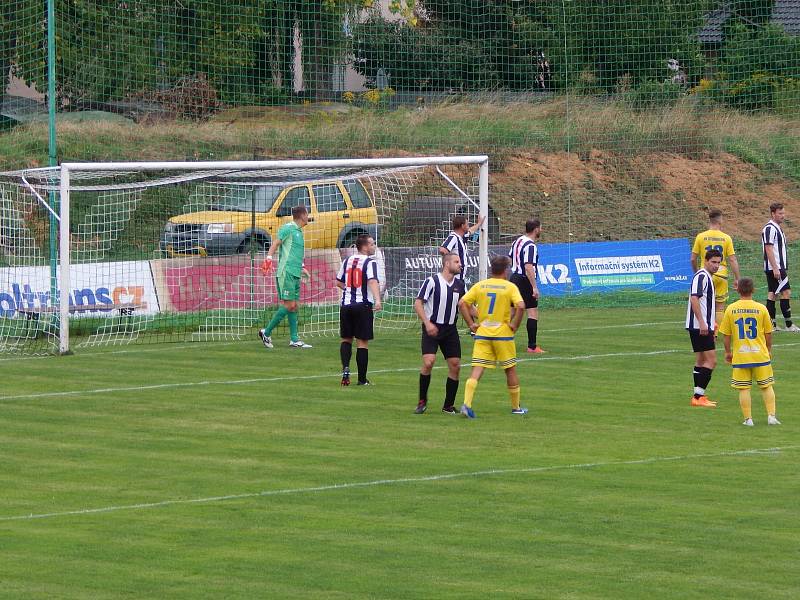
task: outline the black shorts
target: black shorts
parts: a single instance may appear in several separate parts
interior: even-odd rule
[[[509,280],[517,286],[524,301],[526,309],[529,308],[538,308],[538,299],[533,297],[533,290],[530,282],[527,276],[521,275],[514,273]]]
[[[692,346],[694,352],[704,352],[712,350],[715,350],[715,339],[713,330],[710,330],[707,335],[700,335],[699,330],[693,329],[689,329],[689,334]]]
[[[436,326],[440,329],[438,335],[434,337],[428,334],[423,323],[422,327],[421,348],[422,354],[436,354],[439,348],[445,358],[461,357],[461,347],[459,334],[455,325]]]
[[[373,323],[374,317],[371,303],[362,303],[343,306],[340,307],[340,336],[343,338],[355,338],[361,340],[370,340],[374,338],[373,329]]]
[[[772,271],[766,271],[766,275],[768,291],[772,293],[777,292],[780,281],[775,278]],[[790,289],[786,271],[782,269],[779,272],[781,280],[786,279],[786,283],[781,289],[781,291]]]

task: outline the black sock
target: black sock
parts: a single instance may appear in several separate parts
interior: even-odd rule
[[[352,343],[346,342],[341,342],[340,349],[340,354],[343,370],[349,370],[350,363],[352,354]]]
[[[358,381],[363,383],[367,381],[368,356],[368,348],[357,348],[356,353],[356,360],[358,371]]]
[[[537,342],[538,319],[528,318],[526,325],[528,336],[528,347],[532,349],[536,348]]]
[[[771,320],[774,326],[776,316],[776,307],[775,300],[769,300],[769,298],[766,302],[766,306]]]
[[[787,297],[786,299],[780,299],[780,308],[785,321],[787,329],[792,326],[791,311],[790,305],[790,301]]]
[[[706,390],[710,382],[713,370],[708,368],[702,367],[697,367],[700,377],[700,384],[698,387],[704,388],[702,389]]]
[[[420,372],[419,379],[419,400],[423,400],[427,402],[427,395],[430,383],[431,378],[431,374],[425,375]]]
[[[446,381],[446,390],[444,406],[445,408],[454,406],[457,393],[459,385],[459,379],[452,379],[448,377]]]

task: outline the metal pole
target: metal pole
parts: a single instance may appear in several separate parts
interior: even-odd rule
[[[60,178],[61,212],[59,243],[60,249],[60,304],[60,330],[59,341],[60,353],[64,354],[69,351],[69,307],[70,269],[70,194],[69,190],[70,182],[70,171],[62,166]]]
[[[55,35],[56,24],[55,0],[47,0],[47,39],[48,73],[48,130],[49,134],[48,155],[48,164],[52,167],[57,166],[56,129],[56,73],[55,62],[56,58]],[[50,267],[50,296],[54,305],[59,296],[58,275],[58,269],[59,225],[56,219],[51,216],[50,223],[49,263]],[[59,200],[55,191],[50,191],[48,195],[50,208],[58,214]],[[66,325],[63,320],[58,323],[60,329]]]
[[[479,241],[479,280],[487,279],[488,273],[488,250],[489,226],[488,211],[489,205],[488,201],[489,179],[489,163],[488,158],[480,164],[479,179],[479,195],[480,215],[485,217],[481,230]]]

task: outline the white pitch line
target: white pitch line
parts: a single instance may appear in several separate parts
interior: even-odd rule
[[[409,484],[500,475],[529,474],[619,466],[642,465],[689,460],[768,454],[776,454],[783,451],[798,449],[800,445],[725,451],[714,453],[645,458],[632,460],[569,464],[527,468],[497,469],[392,479],[384,479],[361,482],[355,482],[296,488],[288,488],[255,492],[185,499],[167,500],[126,505],[109,506],[68,511],[0,517],[0,522],[17,521],[96,514],[130,510],[139,510],[179,505],[199,504],[286,495],[292,495],[403,484]]]
[[[682,323],[684,321],[668,321],[664,322],[632,323],[617,325],[593,326],[584,326],[573,328],[547,329],[548,332],[558,333],[602,329],[618,329],[665,325],[673,325]],[[81,352],[70,356],[72,359],[123,354],[135,354],[162,351],[161,347],[145,347],[138,345],[133,347],[124,349]],[[56,358],[51,354],[33,356],[5,357],[0,358],[0,363],[33,360],[46,360]],[[200,349],[207,350],[209,346],[198,342],[193,343],[184,343],[168,346],[172,349],[180,350],[187,349]],[[254,341],[247,339],[226,342],[213,342],[213,348],[242,344]],[[165,343],[160,346],[166,346],[170,343]]]
[[[328,373],[302,376],[285,376],[265,378],[254,378],[231,380],[209,380],[190,382],[157,384],[141,386],[96,388],[87,390],[62,391],[8,396],[0,396],[0,401],[75,396],[97,394],[106,394],[122,392],[131,392],[188,387],[198,387],[218,385],[223,386],[246,384],[304,380],[310,380],[341,377],[337,374]],[[539,357],[535,358],[520,358],[517,362],[529,362],[551,360],[563,361],[584,360],[613,357],[636,356],[646,356],[666,354],[681,352],[681,350],[660,350],[662,351],[619,353],[609,353],[593,355]],[[371,374],[408,372],[419,370],[419,366],[402,368],[371,370]],[[435,369],[445,369],[445,365],[438,365]]]
[[[323,374],[240,379],[232,380],[208,380],[188,382],[156,384],[143,386],[113,387],[82,390],[63,391],[16,395],[0,396],[0,402],[27,399],[34,399],[128,392],[135,392],[152,390],[186,388],[187,387],[225,386],[260,383],[338,378],[339,374],[328,373]],[[555,356],[517,359],[519,363],[550,361],[573,361],[620,357],[645,357],[688,352],[684,349],[669,349],[646,352],[610,353],[588,355],[566,356]],[[419,366],[401,368],[372,370],[372,374],[411,372],[419,371]],[[777,344],[773,347],[783,347],[800,346],[800,342],[784,344]],[[448,367],[439,364],[435,369],[443,369]]]

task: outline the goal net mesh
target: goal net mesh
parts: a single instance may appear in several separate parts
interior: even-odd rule
[[[437,164],[400,167],[206,169],[200,163],[196,169],[180,171],[69,171],[69,314],[70,348],[77,351],[93,346],[172,341],[201,341],[253,339],[279,305],[275,273],[265,258],[280,226],[291,221],[291,208],[302,204],[309,209],[309,224],[304,228],[305,266],[310,276],[301,280],[299,323],[302,336],[338,335],[340,293],[335,279],[342,260],[354,253],[357,236],[368,233],[376,239],[383,310],[376,315],[376,329],[407,328],[414,324],[413,300],[424,278],[441,269],[439,246],[449,234],[453,217],[463,214],[471,224],[478,220],[478,164]],[[20,354],[52,353],[59,350],[59,217],[64,205],[59,195],[60,169],[38,169],[0,174],[0,351]],[[472,240],[467,278],[478,277],[478,243]],[[489,238],[499,242],[497,218],[489,214]],[[277,340],[286,334],[279,328],[275,333]]]

